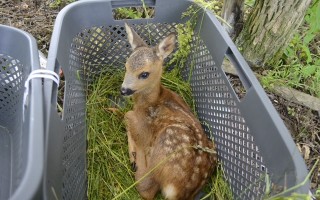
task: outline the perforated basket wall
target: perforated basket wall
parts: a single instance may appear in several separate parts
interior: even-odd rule
[[[12,183],[14,190],[18,185],[22,177],[22,173],[24,169],[22,165],[23,160],[22,157],[22,131],[21,133],[22,125],[21,121],[22,115],[22,106],[23,86],[23,82],[26,78],[27,73],[23,69],[23,64],[18,60],[8,55],[0,54],[0,125],[0,138],[1,146],[0,144],[1,160],[1,175],[2,173],[1,182],[1,188],[4,190],[0,194],[3,198],[8,197],[10,191],[9,189]],[[15,177],[11,179],[10,175],[12,172]]]
[[[259,151],[259,149],[242,114],[238,104],[238,99],[234,92],[232,87],[223,70],[216,64],[206,46],[200,38],[194,38],[191,51],[193,63],[189,63],[193,68],[191,79],[191,84],[196,104],[196,110],[201,121],[209,125],[204,127],[207,133],[212,133],[218,150],[218,154],[223,166],[230,184],[235,196],[244,199],[259,199],[265,194],[265,181],[264,177],[268,172],[262,156]],[[186,79],[189,75],[189,68],[184,73]]]
[[[302,159],[293,142],[286,128],[251,71],[234,45],[212,13],[200,11],[196,30],[191,47],[190,57],[183,72],[185,79],[189,78],[196,104],[196,110],[207,134],[213,136],[216,144],[220,162],[222,163],[226,176],[235,197],[241,199],[261,199],[265,193],[265,177],[269,176],[275,189],[281,189],[281,186],[293,186],[305,178],[307,171]],[[117,7],[124,6],[132,6],[140,1],[96,1],[80,1],[65,8],[58,16],[49,53],[49,68],[57,71],[60,65],[64,72],[66,81],[62,122],[57,122],[56,103],[51,99],[56,99],[52,93],[47,93],[47,97],[51,102],[52,111],[49,118],[54,119],[48,135],[54,135],[53,127],[60,127],[64,134],[52,147],[60,146],[63,150],[60,157],[53,158],[60,168],[57,172],[60,178],[49,174],[47,178],[52,181],[63,199],[85,198],[84,188],[86,183],[85,164],[86,159],[85,150],[86,127],[85,120],[85,97],[87,85],[92,81],[94,76],[102,71],[123,68],[126,59],[131,52],[122,20],[114,20],[112,16],[112,10]],[[148,44],[155,45],[168,34],[175,31],[176,24],[185,22],[180,18],[182,13],[193,3],[189,1],[177,1],[162,0],[155,3],[155,17],[148,20],[126,20]],[[243,99],[239,100],[221,66],[225,57],[231,60],[238,72],[247,92]],[[303,193],[308,191],[308,185],[296,190]]]
[[[22,199],[20,198],[28,199],[35,196],[40,186],[41,177],[43,165],[43,139],[42,102],[42,94],[40,89],[41,85],[37,86],[33,85],[32,94],[30,93],[30,100],[34,98],[35,94],[39,95],[39,101],[36,100],[25,106],[25,113],[23,109],[24,83],[32,69],[36,69],[39,65],[31,66],[37,63],[38,58],[32,56],[37,56],[37,51],[35,41],[31,36],[24,32],[10,27],[0,25],[0,199]],[[32,103],[37,103],[40,107],[36,116],[34,116],[35,112]],[[40,123],[38,126],[32,123]]]

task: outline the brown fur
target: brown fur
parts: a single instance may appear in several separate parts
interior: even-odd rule
[[[130,27],[126,25],[129,41],[134,50],[126,64],[126,73],[122,87],[129,88],[135,91],[133,94],[134,106],[133,110],[126,113],[125,117],[127,128],[130,157],[131,162],[135,162],[137,167],[135,175],[137,181],[161,162],[164,161],[157,169],[138,184],[137,188],[141,196],[145,199],[153,199],[157,192],[161,190],[165,197],[170,200],[180,200],[193,199],[211,174],[216,164],[216,155],[192,148],[197,145],[214,149],[214,145],[206,136],[199,122],[192,113],[187,105],[182,98],[172,91],[162,86],[160,81],[162,72],[163,59],[171,53],[174,47],[175,39],[174,35],[170,35],[161,42],[158,46],[151,48],[145,45],[136,45],[142,42]],[[150,73],[149,77],[142,80],[137,78],[142,72],[146,72]]]

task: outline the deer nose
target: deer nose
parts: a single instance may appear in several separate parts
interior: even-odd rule
[[[121,90],[121,95],[126,96],[128,96],[132,95],[135,91],[131,90],[132,89],[122,87]]]

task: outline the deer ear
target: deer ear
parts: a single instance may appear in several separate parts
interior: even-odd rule
[[[158,44],[157,49],[157,56],[163,59],[165,59],[171,52],[172,54],[173,48],[174,50],[176,38],[174,33],[172,33],[164,39]]]
[[[133,50],[137,48],[138,47],[147,46],[147,45],[137,33],[126,23],[125,22],[125,27],[127,34],[128,40]]]

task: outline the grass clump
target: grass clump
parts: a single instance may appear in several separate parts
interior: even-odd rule
[[[273,67],[269,70],[264,71],[266,75],[262,79],[262,84],[267,88],[272,89],[274,85],[282,85],[289,86],[312,95],[316,97],[320,97],[320,92],[319,88],[320,82],[320,49],[319,45],[320,41],[320,25],[319,21],[320,15],[320,0],[315,0],[307,11],[307,13],[304,19],[304,23],[294,35],[293,39],[285,50],[283,55],[279,63],[271,63]]]
[[[111,74],[107,73],[102,76],[90,87],[87,99],[87,122],[88,132],[87,136],[88,146],[87,152],[88,170],[88,199],[111,199],[116,195],[128,187],[134,182],[134,178],[130,168],[128,157],[128,148],[125,144],[127,143],[125,128],[123,121],[123,115],[130,107],[130,103],[128,103],[123,107],[119,105],[115,98],[111,98],[113,95],[118,96],[117,93],[124,72],[118,70]],[[136,191],[133,189],[126,194],[127,199],[138,199],[139,197]],[[114,112],[116,108],[118,110]]]

